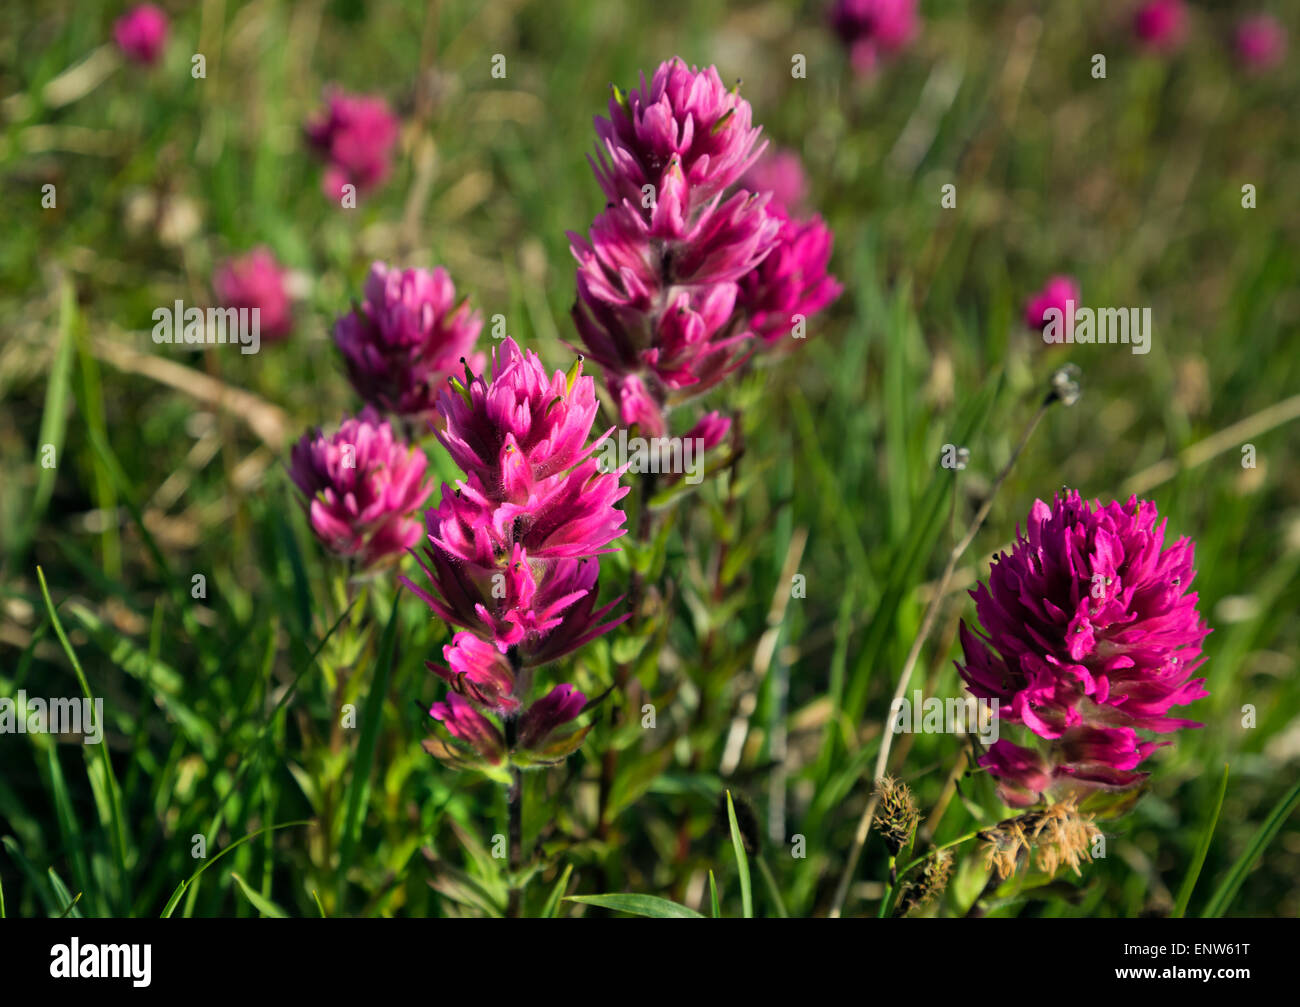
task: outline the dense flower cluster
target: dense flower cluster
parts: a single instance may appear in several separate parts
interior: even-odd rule
[[[169,30],[169,22],[165,13],[158,7],[148,2],[134,7],[114,22],[113,31],[114,41],[125,56],[134,62],[151,65],[157,62],[165,45]]]
[[[912,41],[919,28],[916,0],[836,0],[830,12],[831,26],[848,50],[850,63],[857,74],[869,74],[876,69],[881,59],[898,53]]]
[[[482,317],[464,301],[457,305],[454,285],[445,270],[397,269],[376,261],[369,270],[362,303],[336,321],[333,334],[354,388],[365,401],[402,417],[423,418],[433,415],[448,378],[461,367],[460,361],[467,360],[473,369],[481,370],[485,357],[471,353],[482,326]]]
[[[282,338],[290,332],[293,326],[290,299],[285,280],[285,272],[269,249],[259,246],[245,255],[223,263],[214,273],[213,286],[220,306],[230,308],[258,309],[261,337],[272,340]]]
[[[570,248],[578,264],[574,321],[584,345],[605,371],[623,423],[660,436],[667,428],[665,413],[671,405],[709,389],[745,361],[760,340],[771,344],[792,333],[790,315],[820,310],[840,289],[825,273],[832,241],[821,219],[797,223],[775,204],[770,192],[752,192],[737,185],[762,155],[749,104],[722,83],[715,67],[700,71],[676,59],[660,65],[649,82],[626,94],[615,87],[607,117],[595,119],[599,145],[591,166],[610,203],[585,237],[570,232]],[[756,329],[752,315],[761,314],[762,329]]]
[[[397,440],[389,424],[368,406],[359,416],[345,419],[336,433],[327,437],[319,430],[307,433],[291,450],[290,476],[303,495],[303,503],[317,538],[335,555],[356,559],[363,568],[394,560],[419,542],[421,529],[416,513],[429,496],[433,486],[424,479],[427,460],[423,453]]]
[[[448,761],[491,769],[508,758],[516,766],[554,763],[577,748],[585,732],[564,729],[585,706],[585,696],[565,684],[524,708],[534,668],[559,658],[619,624],[625,617],[605,621],[617,601],[596,608],[598,559],[623,532],[624,514],[614,505],[626,493],[616,472],[602,472],[592,455],[599,443],[586,445],[598,407],[593,379],[582,375],[580,359],[569,373],[547,374],[539,358],[508,339],[493,354],[491,381],[466,369],[466,383],[453,379],[437,401],[442,421],[437,438],[467,475],[453,491],[444,484],[441,505],[427,512],[428,542],[421,564],[429,580],[428,590],[404,578],[404,582],[442,619],[463,629],[444,650],[446,668],[429,666],[451,686],[449,696],[430,710],[458,745],[436,749]],[[502,718],[501,731],[486,714]]]
[[[351,183],[359,194],[373,189],[387,179],[390,169],[391,150],[398,136],[399,124],[382,97],[349,94],[337,89],[330,89],[325,94],[326,106],[324,113],[306,125],[307,141],[327,163],[321,186],[327,195],[337,201],[343,194],[343,186]]]
[[[964,662],[957,666],[970,691],[979,699],[997,701],[1003,721],[1022,725],[1047,743],[1040,751],[999,739],[979,761],[999,782],[1002,799],[1014,806],[1029,806],[1045,794],[1056,800],[1097,790],[1122,791],[1133,789],[1148,775],[1135,769],[1160,743],[1140,739],[1138,730],[1165,733],[1199,725],[1169,716],[1170,709],[1205,696],[1204,679],[1191,677],[1202,662],[1200,645],[1209,631],[1197,613],[1197,593],[1188,591],[1194,576],[1192,541],[1184,538],[1167,547],[1154,503],[1131,498],[1127,503],[1089,504],[1075,491],[1049,505],[1037,500],[1011,552],[998,556],[987,584],[972,592],[984,636],[961,625]]]

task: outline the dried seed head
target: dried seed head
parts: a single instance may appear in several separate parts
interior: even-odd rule
[[[1067,865],[1078,875],[1080,862],[1092,862],[1090,847],[1101,835],[1090,816],[1080,815],[1072,797],[1041,810],[1034,810],[1004,821],[994,828],[981,833],[986,867],[1004,879],[1015,873],[1022,854],[1027,856],[1032,853],[1035,865],[1046,874],[1053,875],[1062,865]]]
[[[897,906],[897,915],[903,916],[934,901],[946,888],[951,877],[953,859],[950,850],[940,850],[930,855],[922,866],[919,872],[900,895]]]
[[[919,813],[909,787],[887,776],[876,781],[875,790],[879,804],[874,823],[891,854],[896,855],[908,842],[919,820]]]

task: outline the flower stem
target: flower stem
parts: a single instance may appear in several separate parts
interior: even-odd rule
[[[1040,405],[1026,427],[1006,464],[1000,472],[962,539],[952,549],[920,628],[906,658],[893,698],[896,702],[904,696],[922,648],[934,626],[956,564],[972,542],[990,512],[998,491],[1026,446],[1032,434],[1057,397],[1049,395]],[[879,798],[873,792],[861,817],[845,869],[840,879],[830,913],[831,918],[840,918],[852,878],[872,823]],[[877,780],[884,774],[894,738],[891,722],[894,705],[892,700],[887,711],[874,776]]]
[[[523,801],[522,782],[522,772],[516,767],[511,767],[512,782],[507,792],[508,822],[508,861],[510,874],[507,913],[508,918],[519,918],[522,914],[522,890],[517,883],[517,876],[523,863],[522,807]]]

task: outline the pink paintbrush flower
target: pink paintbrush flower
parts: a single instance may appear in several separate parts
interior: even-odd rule
[[[425,418],[433,413],[451,375],[463,371],[463,360],[476,369],[483,366],[483,355],[471,352],[482,328],[482,317],[471,309],[467,299],[457,304],[454,286],[446,270],[399,269],[375,261],[370,268],[362,303],[336,321],[333,334],[354,388],[365,401],[402,417]]]
[[[113,37],[120,50],[129,59],[139,64],[152,65],[157,62],[165,45],[169,30],[169,22],[165,13],[154,4],[144,3],[134,7],[115,21],[113,28]]]
[[[675,406],[707,391],[744,364],[762,342],[746,313],[757,304],[764,330],[781,325],[790,314],[820,309],[839,289],[824,273],[830,237],[820,220],[795,223],[789,218],[803,198],[803,180],[797,157],[787,154],[765,162],[749,104],[724,86],[715,67],[699,70],[676,59],[660,64],[651,81],[626,94],[615,88],[607,118],[597,118],[598,149],[591,165],[609,202],[586,236],[570,232],[570,250],[578,264],[573,321],[583,344],[604,372],[622,424],[656,437],[668,434],[668,412]],[[759,272],[773,254],[782,261],[766,273]]]
[[[326,108],[323,114],[307,123],[306,132],[309,143],[325,160],[327,165],[322,184],[325,193],[333,199],[340,198],[344,184],[354,185],[358,194],[371,190],[387,179],[390,171],[391,150],[398,136],[399,124],[382,97],[349,94],[332,87],[325,92]]]
[[[613,606],[594,608],[599,557],[624,530],[625,515],[615,505],[628,491],[619,485],[619,473],[603,473],[591,455],[600,442],[587,446],[598,405],[592,378],[581,374],[581,360],[567,373],[547,374],[538,357],[507,339],[493,354],[491,379],[473,375],[466,386],[455,380],[438,401],[443,423],[436,435],[468,476],[452,490],[444,485],[441,505],[427,513],[428,543],[422,563],[431,585],[429,590],[407,583],[444,620],[476,632],[522,667],[555,659],[618,624],[602,622]]]
[[[259,309],[261,337],[271,340],[282,338],[292,330],[293,324],[290,299],[286,285],[286,271],[279,264],[270,249],[260,246],[246,254],[223,263],[213,274],[213,287],[220,306],[244,309]]]
[[[1286,32],[1278,20],[1267,13],[1243,19],[1238,26],[1235,35],[1235,45],[1238,58],[1247,69],[1253,71],[1262,71],[1280,63],[1286,52]]]
[[[477,710],[471,702],[456,692],[449,692],[445,701],[433,703],[428,714],[440,722],[454,740],[451,751],[443,753],[457,768],[477,768],[478,759],[487,766],[496,767],[502,763],[507,753],[506,741],[502,733],[492,721]]]
[[[1133,31],[1142,45],[1152,50],[1167,51],[1175,48],[1182,43],[1185,35],[1187,11],[1182,0],[1149,0],[1135,11],[1133,19]]]
[[[427,667],[445,680],[453,691],[481,707],[509,715],[517,712],[521,704],[515,694],[517,682],[514,670],[505,656],[494,646],[470,632],[462,631],[456,633],[451,644],[443,647],[443,654],[447,664],[444,668],[432,662],[426,662]]]
[[[675,58],[659,65],[648,85],[642,74],[640,87],[625,94],[615,87],[609,103],[609,118],[596,117],[595,126],[600,142],[591,166],[611,203],[627,200],[650,213],[644,205],[646,184],[653,187],[656,198],[668,175],[675,171],[697,208],[734,183],[762,151],[754,148],[761,131],[752,125],[750,105],[725,86],[714,66],[701,71]]]
[[[596,449],[586,444],[599,407],[592,378],[583,376],[581,359],[568,375],[558,371],[549,376],[539,357],[531,351],[524,352],[508,337],[492,353],[491,376],[479,374],[457,390],[443,387],[437,406],[446,421],[437,437],[459,467],[498,491],[507,483],[529,485],[571,469]]]
[[[1024,314],[1026,325],[1032,329],[1041,329],[1048,323],[1047,312],[1051,309],[1059,310],[1064,318],[1067,314],[1067,303],[1072,301],[1075,307],[1080,306],[1080,289],[1074,278],[1064,275],[1052,276],[1041,291],[1030,298],[1026,305]]]
[[[1142,739],[1137,732],[1169,733],[1199,724],[1170,716],[1170,710],[1207,695],[1203,678],[1191,677],[1202,662],[1201,645],[1209,631],[1197,612],[1197,594],[1191,591],[1194,543],[1185,538],[1165,546],[1165,527],[1153,503],[1132,498],[1126,503],[1090,504],[1072,491],[1049,505],[1037,500],[1013,548],[995,559],[988,582],[972,592],[983,634],[961,627],[964,662],[957,666],[971,693],[979,699],[997,702],[1004,722],[1022,725],[1045,743],[1030,749],[1000,739],[979,762],[1000,782],[1000,794],[1010,804],[1025,807],[1047,794],[1054,800],[1095,791],[1132,791],[1147,777],[1135,768],[1160,744]]]
[[[831,26],[848,50],[851,65],[857,74],[866,75],[875,71],[882,57],[889,57],[898,53],[912,41],[919,29],[916,0],[836,0],[830,12]]]
[[[762,152],[749,104],[723,85],[715,67],[700,70],[675,59],[660,65],[649,83],[627,94],[615,89],[608,117],[595,120],[599,143],[592,167],[610,202],[586,236],[570,233],[570,247],[578,265],[574,322],[587,349],[606,372],[624,424],[658,432],[666,429],[665,412],[671,403],[706,391],[746,360],[749,334],[735,317],[738,281],[762,262],[777,241],[781,217],[766,210],[771,195],[731,189]]]
[[[345,419],[336,433],[328,437],[319,430],[306,434],[291,450],[290,476],[303,495],[303,504],[317,538],[334,554],[358,560],[364,568],[395,560],[421,540],[421,525],[414,513],[425,503],[433,487],[424,481],[427,460],[423,454],[395,438],[390,425],[368,407],[359,416]]]

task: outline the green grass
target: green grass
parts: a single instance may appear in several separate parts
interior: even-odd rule
[[[837,235],[833,268],[847,289],[797,352],[746,369],[703,401],[741,416],[747,451],[739,469],[674,502],[660,541],[603,560],[608,595],[624,592],[634,563],[650,572],[664,609],[649,643],[620,631],[582,650],[565,679],[598,696],[626,670],[578,755],[526,780],[524,910],[532,916],[665,911],[659,900],[708,916],[825,914],[867,798],[887,706],[938,575],[1063,361],[1083,369],[1082,401],[1049,414],[998,494],[912,676],[925,695],[957,695],[956,621],[974,614],[966,594],[1036,499],[1068,484],[1090,497],[1125,497],[1133,486],[1157,502],[1172,535],[1194,537],[1210,696],[1187,711],[1205,728],[1178,732],[1152,759],[1149,792],[1107,831],[1107,855],[1053,887],[1003,889],[991,915],[1300,915],[1300,833],[1293,782],[1300,753],[1300,467],[1300,328],[1295,60],[1260,78],[1240,75],[1223,45],[1233,19],[1226,5],[1201,5],[1185,48],[1167,60],[1138,55],[1119,20],[1082,4],[927,2],[920,41],[870,83],[852,78],[816,4],[508,2],[172,5],[174,38],[158,70],[117,69],[75,102],[49,108],[44,88],[106,41],[118,4],[71,5],[7,5],[0,29],[0,163],[8,197],[0,264],[0,695],[103,697],[105,745],[81,747],[44,735],[0,734],[0,916],[429,916],[502,914],[511,878],[492,845],[508,828],[500,786],[439,765],[422,750],[446,629],[388,574],[346,598],[298,508],[282,465],[292,438],[358,407],[327,336],[375,258],[449,269],[460,291],[557,370],[571,363],[573,268],[564,231],[584,231],[605,202],[585,161],[610,92],[675,54],[739,79],[766,137],[803,157],[816,206]],[[216,262],[263,242],[308,280],[292,339],[255,355],[175,353],[148,338],[155,306],[204,298]],[[298,134],[328,81],[385,95],[406,121],[392,179],[353,213],[332,208]],[[1077,275],[1088,305],[1151,305],[1156,332],[1149,356],[1118,347],[1047,347],[1019,326],[1022,301],[1057,271]],[[926,822],[963,747],[950,735],[896,738],[889,769],[914,789]],[[960,777],[932,836],[942,845],[1004,816],[986,776]],[[267,410],[226,412],[139,364],[153,356],[251,393]],[[764,675],[753,671],[790,551],[804,537],[806,597],[788,600]],[[856,873],[845,915],[876,916],[888,858],[873,835]],[[961,910],[984,884],[981,859],[966,845],[938,914]],[[722,791],[751,802],[765,843],[745,857]],[[1258,466],[1242,468],[1241,440],[1206,441],[1249,419]],[[721,773],[733,722],[752,692],[738,764]],[[937,465],[945,443],[971,450],[960,477]],[[786,803],[777,841],[768,836],[774,784]],[[773,777],[773,739],[786,737],[786,774]],[[1092,53],[1108,55],[1107,80],[1089,77]],[[957,185],[958,209],[940,209],[940,186]],[[206,54],[207,79],[188,76],[193,52]],[[789,77],[794,52],[807,55],[807,79]],[[506,80],[489,76],[492,54],[507,56]],[[57,208],[40,209],[44,183],[57,185]],[[1244,183],[1257,186],[1258,209],[1240,207]],[[641,729],[643,704],[656,707],[656,729]],[[432,469],[453,474],[431,441]]]

